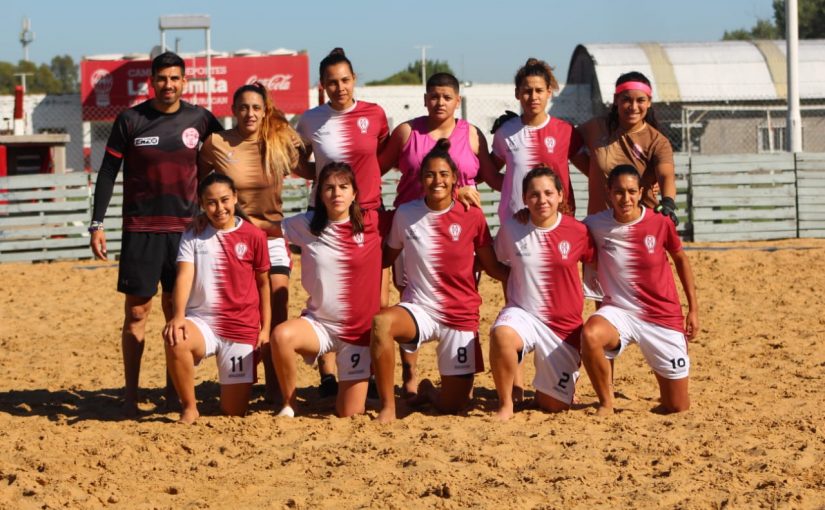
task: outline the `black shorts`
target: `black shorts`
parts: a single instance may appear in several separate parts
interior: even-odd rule
[[[149,233],[123,232],[119,266],[117,290],[122,293],[142,297],[153,297],[156,293],[159,280],[164,292],[171,292],[174,286],[176,275],[176,260],[181,237],[181,233]]]

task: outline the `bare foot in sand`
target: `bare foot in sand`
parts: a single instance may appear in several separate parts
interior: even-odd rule
[[[514,411],[512,402],[508,405],[502,405],[499,409],[495,415],[495,419],[502,422],[506,422],[507,421],[514,416]]]
[[[192,424],[196,421],[199,416],[199,412],[195,409],[184,409],[181,413],[178,423],[185,424]]]
[[[378,422],[383,424],[393,422],[396,418],[396,412],[395,407],[383,407],[379,412],[377,419]]]
[[[608,407],[600,405],[599,405],[596,410],[596,416],[610,416],[614,414],[614,410],[613,407]]]

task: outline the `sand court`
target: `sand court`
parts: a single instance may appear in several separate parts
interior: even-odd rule
[[[0,265],[0,442],[0,508],[325,508],[610,507],[748,508],[752,507],[821,508],[825,503],[825,246],[822,239],[728,244],[688,244],[700,302],[701,336],[690,345],[692,410],[682,415],[661,416],[650,411],[658,404],[656,381],[635,346],[617,361],[617,414],[608,418],[594,417],[595,395],[583,370],[577,392],[581,403],[560,416],[525,409],[504,425],[491,420],[497,401],[487,358],[488,328],[503,304],[499,284],[483,278],[482,336],[487,370],[477,378],[473,407],[462,417],[435,416],[430,410],[399,410],[400,420],[385,427],[374,422],[375,404],[364,417],[333,419],[334,401],[316,399],[317,371],[299,364],[299,418],[279,421],[256,386],[250,415],[242,419],[219,416],[217,371],[211,358],[197,370],[196,385],[201,418],[191,427],[174,424],[178,414],[163,409],[164,361],[160,333],[164,323],[158,297],[149,320],[141,380],[141,416],[137,421],[121,420],[119,398],[123,382],[120,340],[123,300],[115,291],[116,265],[90,261]],[[305,301],[296,265],[291,282],[290,317],[297,316]],[[424,347],[420,360],[421,376],[438,379],[433,346]],[[526,364],[528,383],[533,375],[532,356]]]

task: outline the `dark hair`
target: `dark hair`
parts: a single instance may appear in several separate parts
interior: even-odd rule
[[[440,159],[446,161],[452,172],[455,177],[458,178],[458,171],[457,166],[449,153],[450,145],[449,139],[442,138],[437,141],[435,145],[424,157],[421,163],[420,174],[422,179],[424,170],[428,165],[431,160]]]
[[[336,47],[325,57],[320,61],[319,70],[320,80],[323,85],[326,70],[328,67],[342,63],[346,63],[353,75],[355,74],[353,68],[351,61],[347,58],[343,49],[339,47]]]
[[[633,71],[620,75],[616,81],[615,86],[628,82],[641,82],[650,86],[651,84],[648,78],[642,73],[636,71]],[[618,107],[614,97],[614,101],[608,114],[608,131],[611,135],[619,126]],[[652,103],[652,101],[646,113],[644,120],[649,125],[658,130],[659,128]]]
[[[607,185],[610,189],[617,179],[624,175],[628,175],[633,177],[637,180],[637,184],[641,182],[641,177],[638,171],[634,166],[627,164],[623,164],[615,167],[611,170],[608,176],[607,181]]]
[[[292,170],[293,162],[298,160],[299,152],[294,143],[296,140],[300,142],[300,137],[291,126],[284,113],[275,106],[270,99],[267,88],[260,82],[240,86],[234,93],[232,103],[233,109],[244,93],[251,92],[258,94],[263,99],[264,113],[258,138],[265,176],[276,178],[276,182],[281,182],[283,178],[288,176]]]
[[[185,64],[183,59],[175,53],[170,51],[167,51],[157,56],[152,60],[151,69],[151,75],[155,76],[159,70],[171,67],[179,67],[183,76],[185,76]]]
[[[560,177],[545,164],[541,164],[533,168],[526,174],[522,180],[522,195],[525,196],[529,185],[532,180],[541,177],[549,177],[552,181],[557,191],[561,194],[563,193],[563,184]]]
[[[558,91],[559,87],[558,83],[552,71],[553,69],[549,64],[543,61],[532,57],[527,59],[526,63],[518,70],[515,76],[515,87],[520,87],[526,78],[532,76],[541,76],[545,81],[548,88],[553,91]]]
[[[449,73],[444,72],[440,72],[434,74],[427,79],[426,85],[426,89],[428,92],[431,88],[438,87],[452,87],[456,93],[459,93],[459,82],[456,77]]]
[[[198,183],[197,191],[198,199],[201,199],[209,187],[215,184],[224,184],[229,187],[233,194],[237,194],[237,189],[233,180],[227,175],[214,171],[212,171]],[[236,204],[234,214],[242,218],[247,221],[252,222],[248,216],[242,209],[239,204]],[[199,222],[193,222],[193,224],[197,224]],[[201,215],[206,214],[202,212]]]
[[[362,233],[364,230],[364,222],[362,212],[357,200],[358,192],[358,188],[354,173],[352,169],[348,164],[341,162],[330,162],[322,168],[321,172],[316,180],[317,184],[315,192],[315,207],[310,224],[310,231],[314,235],[319,237],[328,224],[328,212],[322,201],[323,186],[330,177],[335,176],[340,176],[348,180],[356,197],[353,201],[349,208],[350,220],[352,224],[352,229],[354,233]]]

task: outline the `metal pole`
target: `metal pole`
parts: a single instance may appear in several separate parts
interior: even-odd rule
[[[422,86],[426,89],[426,49],[430,48],[433,46],[423,45],[418,46],[414,46],[414,48],[421,48],[421,68]]]
[[[788,151],[796,153],[802,151],[802,132],[799,93],[798,60],[798,9],[797,0],[786,0],[786,32],[787,58],[788,106],[786,132],[788,140],[787,145]]]
[[[166,37],[165,30],[161,28],[160,30],[161,40],[161,53],[167,52],[166,51]]]
[[[212,97],[211,82],[212,78],[211,73],[211,29],[207,27],[206,31],[206,49],[207,53],[206,58],[206,66],[207,78],[206,82],[207,90],[207,109],[211,111],[212,105]]]

